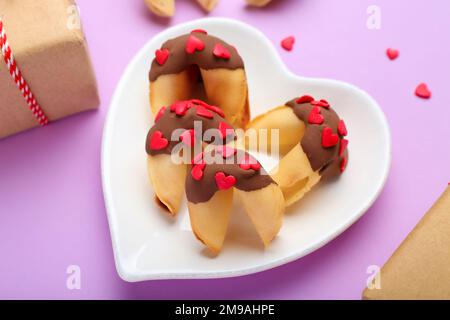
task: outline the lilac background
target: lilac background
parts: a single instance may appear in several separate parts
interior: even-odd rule
[[[393,141],[393,160],[391,173],[383,193],[366,215],[336,240],[309,256],[279,268],[254,275],[231,279],[213,280],[157,281],[131,284],[121,280],[115,270],[110,237],[102,195],[100,175],[100,151],[103,123],[114,88],[129,60],[152,36],[170,25],[206,16],[191,0],[177,0],[177,15],[168,22],[154,17],[147,12],[142,0],[78,0],[99,83],[102,103],[99,111],[86,113],[0,141],[0,298],[108,298],[119,299],[142,298],[286,298],[291,299],[314,298],[359,298],[367,278],[366,269],[371,264],[382,265],[402,240],[445,188],[450,179],[450,58],[450,1],[348,0],[344,1],[306,0],[295,1],[279,0],[263,10],[245,8],[243,0],[222,0],[211,16],[225,16],[245,21],[260,29],[275,43],[288,67],[300,75],[336,78],[356,84],[370,93],[380,104],[390,123]],[[66,287],[66,267],[72,264],[80,265],[82,273],[82,289],[70,291]],[[366,29],[367,7],[374,3],[380,6],[382,13],[382,29],[377,31]],[[416,98],[413,94],[416,84],[422,81],[428,82],[434,96],[428,101]],[[291,54],[281,50],[278,44],[281,38],[292,33],[298,38],[295,49]],[[383,53],[389,45],[401,49],[400,57],[391,63]]]

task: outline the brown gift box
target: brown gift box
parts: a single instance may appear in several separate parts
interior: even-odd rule
[[[95,108],[99,105],[99,100],[96,82],[88,52],[86,42],[80,24],[74,0],[0,0],[0,16],[3,21],[10,46],[15,57],[17,64],[35,97],[49,120],[53,121],[75,113]],[[10,75],[3,58],[0,53],[0,138],[40,125],[30,110],[24,98]]]
[[[422,219],[381,269],[380,278],[380,289],[366,289],[363,293],[363,299],[450,299],[450,184],[444,193]]]

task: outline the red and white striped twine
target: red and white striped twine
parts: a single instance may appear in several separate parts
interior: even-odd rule
[[[8,43],[7,37],[2,19],[0,17],[0,41],[1,53],[8,68],[11,76],[14,80],[26,101],[28,105],[30,110],[31,110],[41,126],[48,125],[49,121],[42,109],[36,100],[28,85],[26,81],[23,77],[19,69],[15,60],[11,49]]]

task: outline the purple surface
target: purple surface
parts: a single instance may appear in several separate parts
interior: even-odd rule
[[[450,72],[450,25],[448,1],[407,1],[377,0],[381,13],[381,30],[368,30],[366,8],[374,1],[360,0],[334,1],[303,0],[299,1],[279,0],[263,10],[245,8],[244,0],[222,1],[211,15],[230,17],[245,21],[263,31],[276,45],[289,68],[300,75],[335,78],[353,83],[368,91],[381,105],[391,126],[393,142],[393,159],[391,173],[383,193],[366,215],[337,239],[309,256],[279,268],[254,275],[231,279],[213,280],[155,281],[134,284],[121,281],[115,270],[109,230],[103,201],[100,174],[100,151],[103,123],[113,91],[125,67],[135,53],[154,35],[170,25],[206,16],[191,0],[177,0],[177,15],[168,23],[147,13],[143,0],[78,0],[99,83],[102,103],[99,111],[86,113],[57,122],[46,128],[29,131],[0,142],[0,298],[93,298],[97,299],[164,298],[286,298],[291,299],[314,298],[360,298],[367,279],[366,268],[370,265],[382,265],[450,181]],[[68,290],[66,286],[66,268],[70,265],[79,265],[81,269],[81,290]],[[413,93],[416,85],[422,81],[427,82],[433,93],[432,100],[417,99]],[[294,51],[288,53],[279,48],[281,38],[292,33],[297,39]],[[400,57],[395,61],[388,61],[384,51],[390,46],[400,49]]]

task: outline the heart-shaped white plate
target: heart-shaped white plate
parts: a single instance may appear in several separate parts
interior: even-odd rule
[[[375,101],[366,93],[352,85],[333,80],[304,78],[294,75],[284,66],[271,42],[260,32],[252,27],[237,21],[219,18],[210,18],[190,22],[169,28],[151,39],[130,63],[118,85],[110,106],[104,130],[102,153],[102,173],[103,187],[117,270],[120,276],[127,281],[139,281],[153,279],[196,278],[217,278],[244,275],[272,268],[297,259],[323,246],[344,231],[370,207],[382,189],[389,171],[391,154],[389,129],[384,115]],[[147,178],[145,144],[146,135],[152,123],[148,99],[148,72],[154,52],[166,40],[198,28],[202,28],[236,46],[245,62],[249,85],[251,112],[255,116],[302,94],[308,94],[328,100],[346,122],[349,132],[349,146],[350,160],[346,172],[336,182],[320,184],[301,201],[289,209],[285,216],[284,224],[278,236],[268,249],[264,250],[246,217],[236,205],[223,251],[218,257],[211,257],[191,232],[186,204],[174,221],[154,203],[152,188]],[[263,160],[263,165],[274,165],[268,160]]]

